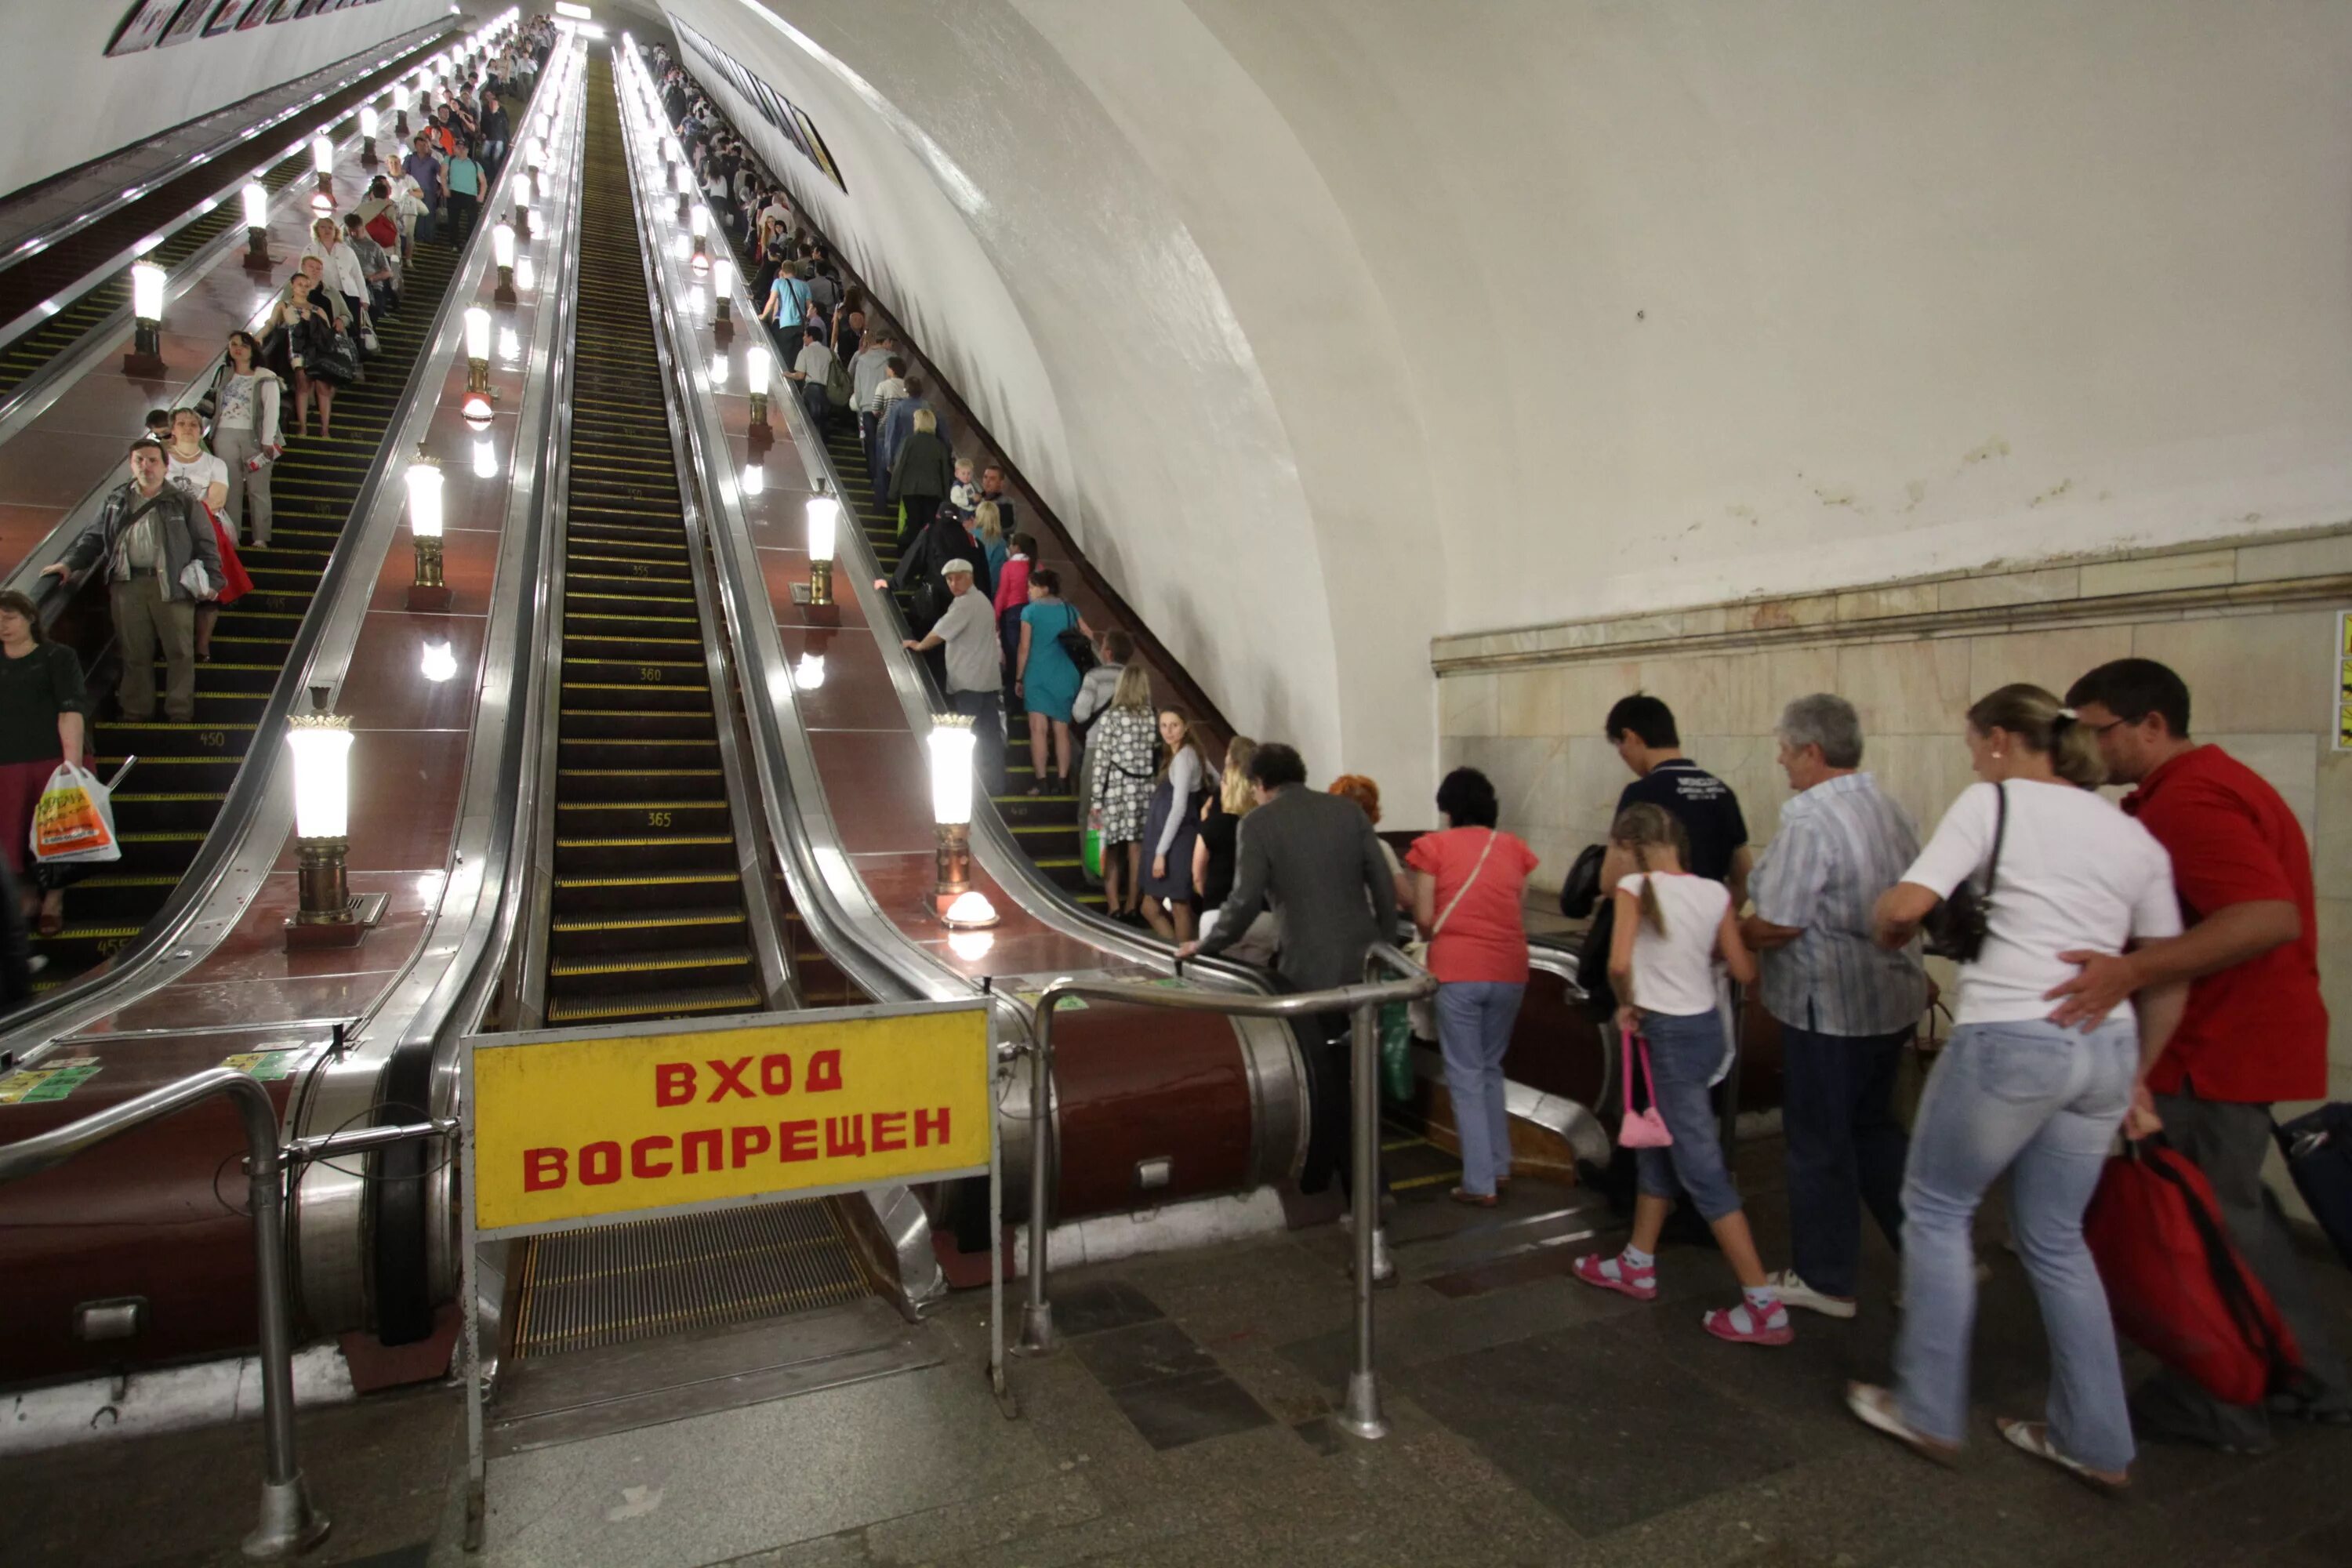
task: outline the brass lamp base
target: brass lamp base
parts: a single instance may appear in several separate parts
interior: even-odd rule
[[[342,919],[323,918],[310,921],[299,915],[285,923],[286,948],[289,952],[359,946],[369,931],[381,922],[389,897],[380,892],[359,896],[345,906]]]
[[[347,869],[348,838],[306,838],[297,837],[299,907],[295,917],[286,923],[286,942],[289,952],[356,946],[382,918],[389,897],[380,893],[352,898],[349,892]]]

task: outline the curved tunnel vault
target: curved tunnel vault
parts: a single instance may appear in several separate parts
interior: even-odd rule
[[[681,0],[669,8],[815,116],[850,186],[845,195],[780,146],[763,150],[1063,515],[1092,558],[1244,731],[1295,740],[1318,774],[1372,771],[1406,798],[1426,798],[1433,763],[1427,647],[1442,605],[1426,486],[1398,479],[1423,472],[1394,337],[1360,329],[1379,309],[1345,224],[1265,99],[1181,4],[1098,10],[985,0],[950,8]],[[1254,169],[1255,211],[1211,198],[1240,169]],[[1335,338],[1355,344],[1352,363],[1324,352]],[[1168,47],[1137,49],[1138,27]]]

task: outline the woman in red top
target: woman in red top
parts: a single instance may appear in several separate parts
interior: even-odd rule
[[[1491,1208],[1509,1177],[1510,1149],[1502,1066],[1529,974],[1521,904],[1526,879],[1538,859],[1522,840],[1496,827],[1499,806],[1492,784],[1477,770],[1462,767],[1445,776],[1435,797],[1445,829],[1418,838],[1405,858],[1414,874],[1413,917],[1429,942],[1428,967],[1440,982],[1435,1003],[1442,1052],[1464,1165],[1463,1185],[1452,1190],[1454,1201]]]

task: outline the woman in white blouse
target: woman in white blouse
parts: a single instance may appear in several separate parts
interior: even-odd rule
[[[1981,947],[1962,963],[1954,1032],[1934,1069],[1917,1113],[1904,1185],[1904,1310],[1894,1390],[1852,1384],[1848,1403],[1865,1423],[1938,1458],[1957,1452],[1968,1422],[1969,1341],[1977,1294],[1971,1223],[1984,1192],[2004,1171],[2011,1174],[2011,1232],[2040,1304],[2053,1363],[2046,1421],[2000,1421],[2006,1440],[2102,1488],[2123,1488],[2134,1450],[2116,1337],[2105,1295],[2082,1236],[2082,1217],[2141,1080],[2180,1020],[2185,987],[2153,987],[2096,1026],[2080,1028],[2049,1022],[2054,989],[2077,973],[2066,952],[2119,953],[2130,943],[2177,935],[2182,927],[2168,856],[2148,832],[2093,790],[2105,776],[2095,736],[2046,690],[2023,683],[1996,689],[1968,710],[1966,739],[1979,780],[1956,800],[1919,858],[1877,905],[1878,941],[1890,949],[1907,944],[1937,906],[1970,883],[1985,912]],[[2134,1110],[2134,1134],[2150,1130]]]
[[[210,639],[223,604],[241,595],[252,584],[236,553],[234,543],[220,520],[228,488],[227,466],[205,447],[203,417],[193,406],[173,411],[170,440],[165,448],[167,461],[166,480],[203,503],[219,548],[225,581],[210,584],[212,593],[199,596],[194,610],[194,651],[199,661],[208,660]]]
[[[249,524],[251,544],[268,549],[273,522],[268,466],[283,451],[279,420],[283,384],[262,362],[258,341],[242,330],[229,333],[223,367],[213,384],[213,447],[226,472],[226,497],[217,510],[232,539],[243,539],[242,528]]]

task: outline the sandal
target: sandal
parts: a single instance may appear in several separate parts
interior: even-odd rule
[[[1851,1381],[1847,1386],[1846,1402],[1850,1409],[1863,1423],[1906,1446],[1920,1456],[1949,1468],[1957,1465],[1958,1447],[1943,1444],[1912,1429],[1903,1418],[1890,1390],[1881,1386]]]
[[[2119,1477],[2096,1471],[2058,1450],[2049,1438],[2046,1422],[1997,1417],[1996,1425],[2002,1436],[2017,1448],[2056,1466],[2095,1491],[2109,1497],[2120,1497],[2129,1489],[2128,1476]]]

